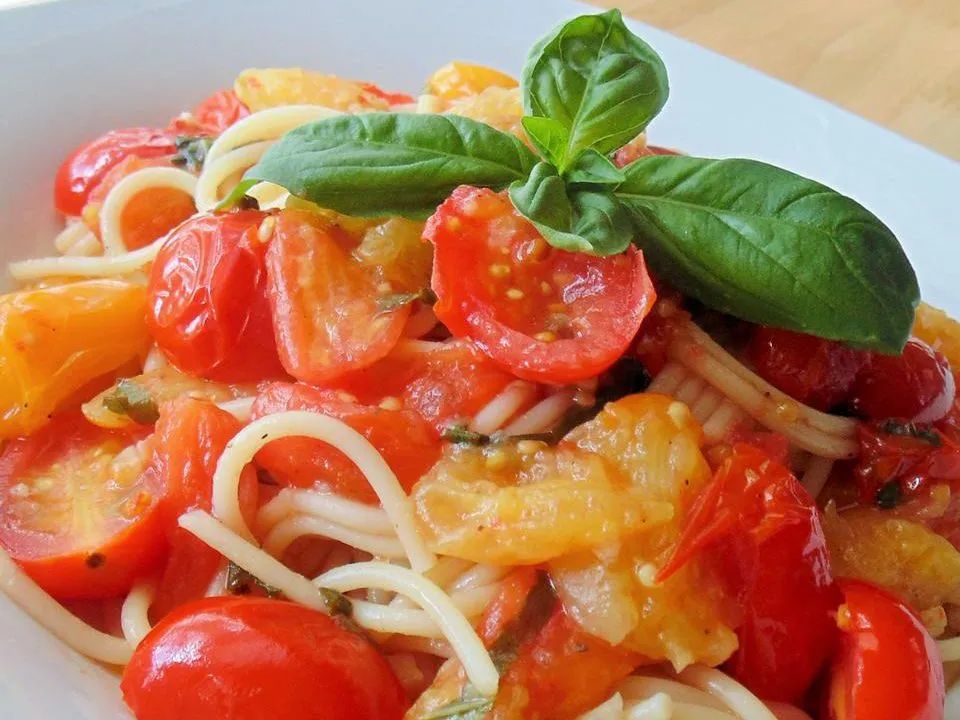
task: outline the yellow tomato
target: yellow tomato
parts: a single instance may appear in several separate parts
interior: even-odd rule
[[[149,342],[145,321],[146,305],[145,290],[142,286],[116,280],[90,280],[8,294],[0,297],[0,425],[0,439],[28,434],[45,423],[51,413],[95,380],[144,355]]]
[[[470,118],[490,125],[505,132],[511,133],[522,139],[526,137],[521,122],[523,112],[519,89],[507,89],[494,86],[484,90],[478,94],[456,99],[447,104],[446,111],[452,114]]]
[[[373,268],[378,281],[389,284],[387,292],[398,293],[416,292],[424,288],[429,288],[433,254],[433,246],[422,238],[424,223],[398,218],[392,218],[367,230],[363,235],[361,242],[353,251],[353,255],[364,265]]]
[[[916,313],[913,334],[943,354],[954,368],[960,369],[960,323],[949,316],[943,311],[925,303],[920,303]]]
[[[279,106],[301,104],[317,104],[344,111],[358,111],[385,110],[389,108],[389,101],[365,88],[359,83],[301,68],[273,68],[259,69],[253,68],[242,71],[235,81],[234,89],[239,99],[253,112]]]
[[[513,77],[489,67],[468,63],[453,61],[434,72],[427,81],[426,92],[448,100],[457,99],[478,94],[489,87],[516,88],[519,84]]]

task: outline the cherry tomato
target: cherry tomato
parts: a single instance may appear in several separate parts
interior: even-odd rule
[[[821,410],[826,411],[848,400],[857,375],[866,361],[866,354],[846,347],[838,342],[776,328],[757,327],[748,346],[747,356],[758,374],[776,387],[800,402]]]
[[[56,175],[54,196],[56,209],[66,215],[79,215],[87,201],[90,191],[97,186],[109,171],[126,157],[133,155],[144,158],[172,155],[176,150],[172,137],[162,130],[138,127],[111,131],[77,149],[63,162]]]
[[[406,93],[384,91],[382,88],[372,83],[360,83],[360,86],[364,92],[370,93],[386,101],[390,105],[396,105],[409,104],[414,102],[414,98]]]
[[[785,468],[754,447],[744,444],[736,445],[694,503],[680,539],[659,576],[664,580],[693,556],[709,548],[709,557],[715,560],[744,609],[744,621],[738,631],[739,647],[728,668],[740,682],[765,699],[795,702],[804,695],[832,651],[836,631],[830,614],[840,601],[830,573],[828,550],[814,501],[799,482]]]
[[[845,580],[840,583],[845,601],[836,615],[841,638],[833,663],[829,689],[829,710],[831,720],[940,720],[944,717],[944,685],[943,668],[937,646],[920,621],[903,603],[883,590],[862,581]]]
[[[632,248],[620,256],[598,257],[551,248],[528,221],[518,215],[505,194],[464,186],[457,189],[428,221],[424,235],[436,245],[432,285],[438,299],[435,309],[438,318],[456,335],[469,337],[494,360],[521,378],[563,384],[599,374],[623,354],[656,298],[640,252]]]
[[[895,356],[871,353],[866,367],[860,372],[853,389],[852,405],[855,411],[869,419],[902,418],[925,423],[938,421],[948,414],[955,398],[955,382],[948,362],[942,355],[920,340],[913,338],[907,342],[901,355]]]
[[[127,250],[134,250],[148,245],[194,214],[196,210],[193,199],[190,195],[174,188],[156,187],[144,190],[130,199],[123,209],[120,219],[122,236]],[[150,167],[171,167],[168,157],[161,157],[144,159],[137,156],[128,156],[112,168],[90,193],[82,212],[83,221],[95,235],[100,236],[100,214],[103,203],[111,190],[125,177],[139,170]]]
[[[124,698],[139,720],[209,720],[216,717],[255,720],[401,720],[407,704],[400,685],[383,656],[362,636],[343,629],[331,618],[316,611],[289,602],[251,597],[219,597],[193,602],[173,612],[160,622],[137,648],[123,675],[121,686]]]
[[[616,166],[621,168],[640,158],[645,157],[659,155],[677,155],[682,154],[674,150],[647,144],[645,135],[642,134],[619,149],[614,154],[613,161]]]
[[[468,420],[505,388],[515,378],[498,366],[468,340],[455,340],[435,343],[412,341],[400,342],[388,356],[366,369],[352,373],[336,381],[336,386],[354,395],[364,404],[377,404],[386,397],[396,397],[402,399],[404,406],[415,410],[440,432],[452,424]]]
[[[284,376],[278,356],[271,320],[267,278],[264,262],[265,245],[258,238],[258,231],[267,214],[255,211],[242,211],[235,213],[199,216],[185,222],[171,232],[153,265],[147,291],[149,328],[158,345],[172,363],[185,372],[207,378],[229,382],[250,381]]]
[[[377,306],[378,291],[373,272],[351,257],[345,244],[351,242],[320,216],[298,211],[283,211],[276,218],[275,231],[266,256],[270,302],[276,336],[283,365],[292,376],[301,381],[317,384],[331,381],[348,372],[369,366],[387,354],[399,340],[411,308],[407,305],[386,312]]]
[[[174,135],[202,135],[217,136],[239,120],[249,115],[250,111],[240,100],[232,89],[218,91],[209,96],[196,106],[188,116],[178,116],[171,121],[167,130]]]
[[[363,435],[379,451],[396,475],[402,487],[407,492],[439,458],[441,445],[437,433],[417,413],[410,410],[371,407],[340,399],[336,391],[326,391],[299,384],[273,383],[261,389],[253,407],[253,418],[290,410],[305,410],[331,416],[342,421]],[[328,486],[338,493],[368,503],[379,503],[378,497],[359,468],[343,454],[326,443],[305,438],[285,438],[268,444],[256,456],[256,462],[283,485],[306,488],[313,487],[319,482]]]
[[[125,593],[137,577],[152,571],[161,561],[164,549],[163,529],[159,504],[164,489],[154,478],[143,473],[146,448],[133,446],[140,436],[102,429],[87,423],[78,412],[61,416],[35,434],[10,441],[0,455],[0,542],[28,575],[56,598],[105,598]]]

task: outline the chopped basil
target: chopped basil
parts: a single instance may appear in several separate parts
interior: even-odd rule
[[[259,588],[266,593],[267,597],[276,598],[281,594],[280,590],[265,583],[238,565],[230,561],[227,567],[226,590],[232,594],[239,595],[246,595],[251,593],[254,588]]]
[[[898,480],[892,480],[887,482],[876,491],[875,502],[879,508],[887,510],[892,509],[899,505],[903,499],[903,490]]]
[[[930,444],[931,446],[938,447],[942,445],[942,439],[938,431],[930,425],[926,424],[920,424],[909,422],[902,422],[894,420],[885,420],[878,426],[880,431],[887,434],[914,438]]]
[[[441,437],[442,439],[453,443],[475,445],[486,445],[492,443],[492,436],[487,435],[469,430],[466,425],[452,425],[445,429]]]
[[[111,391],[104,396],[102,402],[107,409],[116,414],[125,415],[137,423],[147,425],[155,423],[159,417],[159,410],[156,402],[147,390],[141,385],[129,379],[121,379]]]
[[[376,302],[378,312],[383,313],[391,311],[416,301],[426,304],[432,305],[437,299],[436,295],[431,288],[423,288],[415,292],[390,294],[379,297]]]
[[[516,660],[520,648],[537,635],[549,619],[557,604],[557,597],[546,571],[540,570],[537,574],[537,581],[527,597],[523,608],[518,616],[505,627],[490,649],[490,656],[498,670],[502,673]]]
[[[487,697],[476,697],[465,699],[461,698],[422,717],[422,720],[483,720],[492,708],[494,699]]]
[[[320,587],[319,592],[331,616],[343,616],[348,617],[352,616],[353,608],[352,604],[348,598],[343,594],[337,591],[327,588]]]
[[[194,173],[198,173],[202,170],[206,156],[214,140],[205,136],[178,136],[175,140],[176,152],[171,159],[172,164]]]

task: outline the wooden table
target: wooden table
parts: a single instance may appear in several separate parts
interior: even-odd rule
[[[620,7],[625,14],[695,42],[822,97],[956,159],[960,159],[960,0],[589,0],[604,7]]]

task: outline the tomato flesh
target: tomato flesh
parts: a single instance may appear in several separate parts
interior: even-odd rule
[[[172,137],[160,129],[137,127],[110,131],[96,139],[79,147],[63,162],[56,175],[54,195],[56,209],[66,215],[80,215],[92,189],[96,187],[113,167],[129,156],[149,158],[173,154],[176,150]]]
[[[250,111],[240,100],[233,89],[217,91],[206,98],[193,109],[189,116],[178,116],[171,121],[168,127],[168,131],[176,135],[200,135],[217,136],[239,120],[249,115]]]
[[[139,720],[208,720],[212,718],[241,718],[251,720],[401,720],[407,705],[401,686],[385,660],[365,638],[341,628],[330,617],[291,602],[249,597],[223,597],[200,600],[177,609],[160,622],[138,647],[125,670],[121,684],[124,698]]]
[[[255,211],[242,211],[235,213],[199,216],[186,221],[171,232],[153,265],[148,286],[148,325],[157,344],[174,365],[185,372],[210,379],[232,382],[240,382],[282,377],[284,373],[278,357],[271,319],[264,256],[266,249],[257,232],[268,215]]]
[[[655,300],[655,293],[640,252],[633,248],[618,256],[598,257],[551,248],[531,224],[516,213],[506,195],[462,185],[445,201],[427,223],[425,235],[436,246],[432,286],[438,298],[434,311],[454,335],[469,337],[496,362],[522,378],[553,383],[571,382],[601,373],[623,354]]]
[[[944,681],[942,664],[936,644],[914,613],[895,597],[876,587],[861,581],[845,580],[840,583],[845,602],[836,615],[841,637],[838,651],[833,662],[829,694],[829,712],[831,720],[941,720],[944,716]]]

